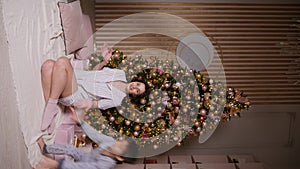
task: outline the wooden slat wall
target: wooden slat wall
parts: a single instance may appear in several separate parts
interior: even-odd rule
[[[118,18],[131,14],[142,12],[161,12],[175,15],[187,20],[197,26],[209,37],[220,56],[225,70],[228,85],[243,90],[249,97],[253,105],[258,104],[300,104],[300,37],[300,5],[290,4],[240,4],[208,3],[162,2],[157,2],[153,3],[149,2],[95,2],[95,24],[96,28],[100,28],[106,24]],[[141,34],[126,39],[114,46],[129,55],[138,50],[151,47],[158,48],[175,52],[178,44],[177,40],[164,35],[154,34]],[[120,36],[140,30],[142,28],[135,28],[126,24],[126,22],[96,34],[97,44],[109,43],[115,41]],[[183,32],[188,29],[185,25],[180,26],[176,25],[173,29],[174,33]],[[154,53],[159,58],[164,58],[175,59],[175,56],[166,55],[165,53]],[[210,67],[212,71],[217,64],[213,63]],[[170,31],[170,28],[158,30],[161,31]],[[143,24],[143,18],[139,21]]]

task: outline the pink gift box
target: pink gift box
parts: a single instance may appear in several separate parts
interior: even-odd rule
[[[55,132],[55,141],[53,141],[57,144],[73,144],[74,138],[74,125],[61,125]]]
[[[54,143],[57,144],[64,144],[66,145],[73,144],[74,138],[74,125],[61,125],[55,132],[55,138]],[[68,156],[64,155],[55,155],[55,159],[57,160],[60,159],[65,158]]]

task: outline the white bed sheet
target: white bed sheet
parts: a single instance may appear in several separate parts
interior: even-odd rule
[[[37,144],[36,143],[36,139],[46,133],[41,133],[39,129],[40,128],[43,109],[45,104],[43,98],[40,76],[40,68],[43,62],[48,59],[55,59],[60,56],[64,55],[64,51],[65,49],[62,34],[61,22],[57,5],[58,0],[4,0],[2,2],[4,23],[9,47],[9,56],[17,98],[17,107],[19,115],[19,123],[28,151],[28,158],[31,165],[34,166],[38,163],[41,158],[41,155]],[[46,142],[50,143],[53,142],[53,135],[45,135]],[[58,118],[58,122],[61,121],[63,115],[59,114]]]

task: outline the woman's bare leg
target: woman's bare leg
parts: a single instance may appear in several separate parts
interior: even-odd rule
[[[52,78],[52,73],[55,62],[56,61],[52,60],[48,59],[50,60],[45,61],[42,66],[41,69],[41,79],[43,91],[44,99],[47,104],[50,94]]]
[[[60,57],[55,63],[53,68],[52,77],[50,94],[50,98],[54,99],[58,99],[60,97],[65,97],[70,95],[76,91],[78,86],[77,83],[74,73],[73,68],[68,58],[64,57]]]
[[[44,95],[45,99],[48,100],[44,111],[42,123],[41,128],[41,130],[45,130],[49,128],[48,132],[50,133],[52,132],[54,128],[53,121],[54,118],[58,112],[58,108],[57,103],[59,98],[68,96],[75,92],[78,88],[77,83],[73,69],[73,68],[68,58],[64,57],[59,57],[52,67],[52,76],[50,80],[44,80],[46,81],[43,88],[47,94]],[[49,91],[48,86],[49,88],[50,86],[50,94]],[[47,72],[50,74],[50,71]],[[50,85],[47,83],[50,82]]]

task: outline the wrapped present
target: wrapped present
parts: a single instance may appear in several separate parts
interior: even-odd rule
[[[55,134],[55,138],[54,143],[57,144],[64,144],[68,145],[69,144],[73,144],[74,138],[74,125],[62,125],[56,129]],[[55,155],[55,158],[56,160],[67,157],[68,156],[62,155]]]
[[[74,125],[61,125],[60,128],[59,126],[55,132],[55,144],[73,144],[74,136]]]

